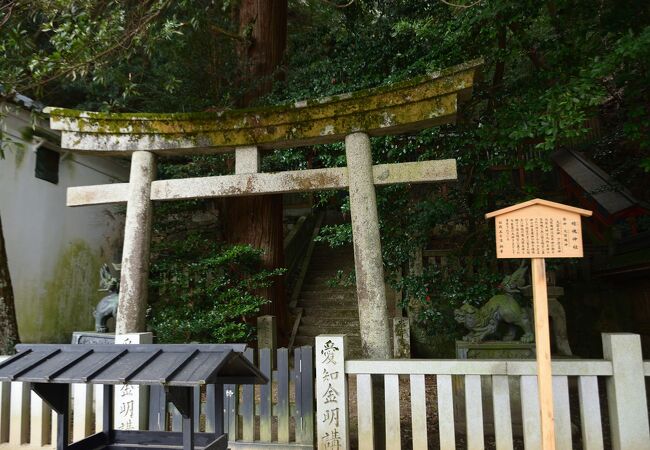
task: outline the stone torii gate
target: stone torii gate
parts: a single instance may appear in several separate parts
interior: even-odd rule
[[[67,205],[74,206],[126,202],[127,207],[116,334],[144,331],[152,213],[152,201],[268,194],[349,188],[361,337],[364,356],[371,358],[391,358],[391,327],[388,319],[375,191],[375,185],[433,182],[456,179],[456,160],[428,161],[373,166],[369,136],[405,133],[455,121],[459,103],[470,97],[476,73],[482,61],[472,61],[430,75],[383,87],[279,107],[192,114],[111,114],[48,108],[52,128],[62,132],[61,147],[72,152],[89,153],[98,156],[132,156],[129,183],[68,188]],[[333,142],[345,140],[347,167],[270,173],[260,173],[260,151]],[[192,155],[235,151],[235,175],[155,181],[156,158],[171,155]]]

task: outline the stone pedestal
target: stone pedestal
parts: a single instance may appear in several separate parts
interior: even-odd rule
[[[456,341],[456,359],[535,359],[535,343],[523,343],[516,341],[488,341],[477,343],[472,343],[464,341]]]
[[[478,343],[471,343],[463,341],[456,341],[456,357],[461,360],[474,359],[509,359],[513,360],[520,359],[535,359],[535,343],[522,343],[515,341],[489,341]],[[510,396],[510,405],[512,417],[512,429],[514,437],[521,437],[523,433],[523,427],[521,406],[520,385],[518,377],[508,377]],[[494,422],[491,377],[481,377],[481,386],[484,421],[484,430],[486,435],[494,435]],[[465,412],[465,398],[464,377],[455,376],[453,381],[454,391],[454,406],[456,429],[461,433],[466,433]]]
[[[90,435],[93,427],[92,416],[93,402],[96,406],[96,416],[100,418],[94,422],[101,425],[101,406],[103,402],[103,392],[101,384],[95,386],[88,384],[73,384],[72,389],[74,402],[73,407],[78,417],[83,419],[73,421],[73,440],[80,440]],[[116,341],[114,333],[100,333],[92,331],[77,331],[72,334],[71,344],[88,345],[97,345],[112,344]]]
[[[102,333],[87,331],[77,331],[72,334],[71,344],[85,344],[90,345],[113,344],[115,341],[115,333]]]
[[[566,316],[564,308],[557,298],[564,296],[564,288],[557,286],[547,286],[548,307],[551,329],[551,342],[553,354],[564,356],[572,356],[572,352],[569,343],[567,331]],[[532,305],[532,289],[529,285],[529,287],[522,288],[522,293]]]

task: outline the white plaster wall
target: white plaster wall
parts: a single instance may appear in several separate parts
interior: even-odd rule
[[[106,294],[98,292],[99,269],[102,263],[119,262],[122,242],[123,216],[119,207],[105,205],[73,208],[65,207],[66,187],[73,186],[114,183],[128,180],[128,161],[67,154],[62,154],[59,169],[59,183],[56,185],[35,177],[36,143],[23,140],[24,130],[33,126],[29,112],[14,106],[4,104],[5,118],[0,118],[5,136],[25,147],[10,146],[5,152],[5,159],[0,161],[0,210],[14,292],[19,330],[22,342],[69,342],[71,331],[94,329],[92,311],[99,298]],[[47,127],[47,121],[40,120],[37,125]]]

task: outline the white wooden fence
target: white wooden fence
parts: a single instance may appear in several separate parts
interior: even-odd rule
[[[455,449],[459,439],[464,439],[469,450],[486,448],[486,428],[494,429],[494,441],[487,446],[502,450],[516,448],[513,436],[510,390],[514,376],[519,382],[524,446],[526,450],[541,449],[539,409],[535,361],[522,360],[345,360],[345,335],[316,337],[316,363],[317,437],[319,450],[346,449],[358,446],[359,450],[374,449],[376,436],[373,409],[373,384],[383,381],[384,435],[387,450],[400,450],[406,443],[414,449],[438,448],[445,450]],[[600,450],[606,448],[617,450],[650,450],[650,437],[645,377],[650,377],[650,362],[643,362],[639,335],[630,334],[603,334],[604,360],[558,360],[553,362],[553,378],[557,449]],[[460,380],[464,388],[464,430],[458,430],[459,419],[454,414],[454,400],[460,400],[454,388],[454,379]],[[486,380],[490,381],[493,413],[490,425],[485,422],[482,390]],[[348,416],[348,404],[353,402],[348,384],[352,385],[356,378],[356,428]],[[599,377],[606,392],[607,400],[601,404]],[[425,389],[427,383],[431,385],[435,374],[435,395]],[[578,397],[576,402],[570,402],[570,393]],[[437,416],[437,429],[428,428],[427,424],[435,424]],[[403,403],[409,392],[410,406]],[[571,411],[571,403],[577,404],[577,411]]]
[[[527,450],[540,449],[540,432],[535,361],[515,360],[405,360],[370,361],[345,359],[345,336],[318,336],[315,358],[316,370],[317,434],[319,449],[349,449],[351,436],[360,449],[375,449],[375,438],[373,416],[373,384],[383,380],[384,422],[386,449],[399,450],[407,444],[415,449],[438,448],[452,450],[464,440],[469,450],[495,446],[499,450],[516,448],[517,440],[513,438],[511,403],[512,378],[519,380],[523,444]],[[650,363],[642,360],[639,336],[630,334],[603,334],[604,360],[558,360],[553,363],[557,450],[577,448],[592,450],[611,448],[615,450],[650,450],[650,437],[645,376],[650,378]],[[0,449],[37,448],[53,448],[52,411],[23,383],[0,383]],[[93,415],[93,409],[100,410],[101,396],[82,385],[73,387],[73,435],[76,440],[89,433],[101,415]],[[460,431],[458,418],[454,414],[454,402],[460,400],[454,389],[454,380],[460,380],[463,387],[465,417]],[[356,421],[348,420],[349,382],[356,387]],[[493,414],[486,414],[483,392],[485,380],[489,381]],[[488,427],[494,430],[494,441],[485,438]],[[601,402],[600,388],[604,386],[607,401]],[[404,389],[410,394],[410,404],[406,405]]]

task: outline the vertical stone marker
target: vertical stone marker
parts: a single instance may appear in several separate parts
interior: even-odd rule
[[[317,431],[317,449],[322,450],[349,450],[349,446],[347,393],[347,382],[344,369],[345,359],[346,339],[345,335],[334,335],[332,336],[317,336],[315,352],[316,373]]]
[[[555,441],[552,380],[549,330],[547,289],[544,258],[583,257],[581,225],[581,216],[588,217],[592,215],[590,211],[540,199],[536,199],[486,214],[486,218],[495,218],[496,243],[497,258],[531,258],[535,328],[537,372],[543,450],[555,450]]]
[[[146,430],[147,422],[148,387],[128,384],[119,384],[114,386],[114,422],[116,430]],[[146,332],[144,333],[132,333],[115,336],[115,344],[152,344],[152,333]]]

